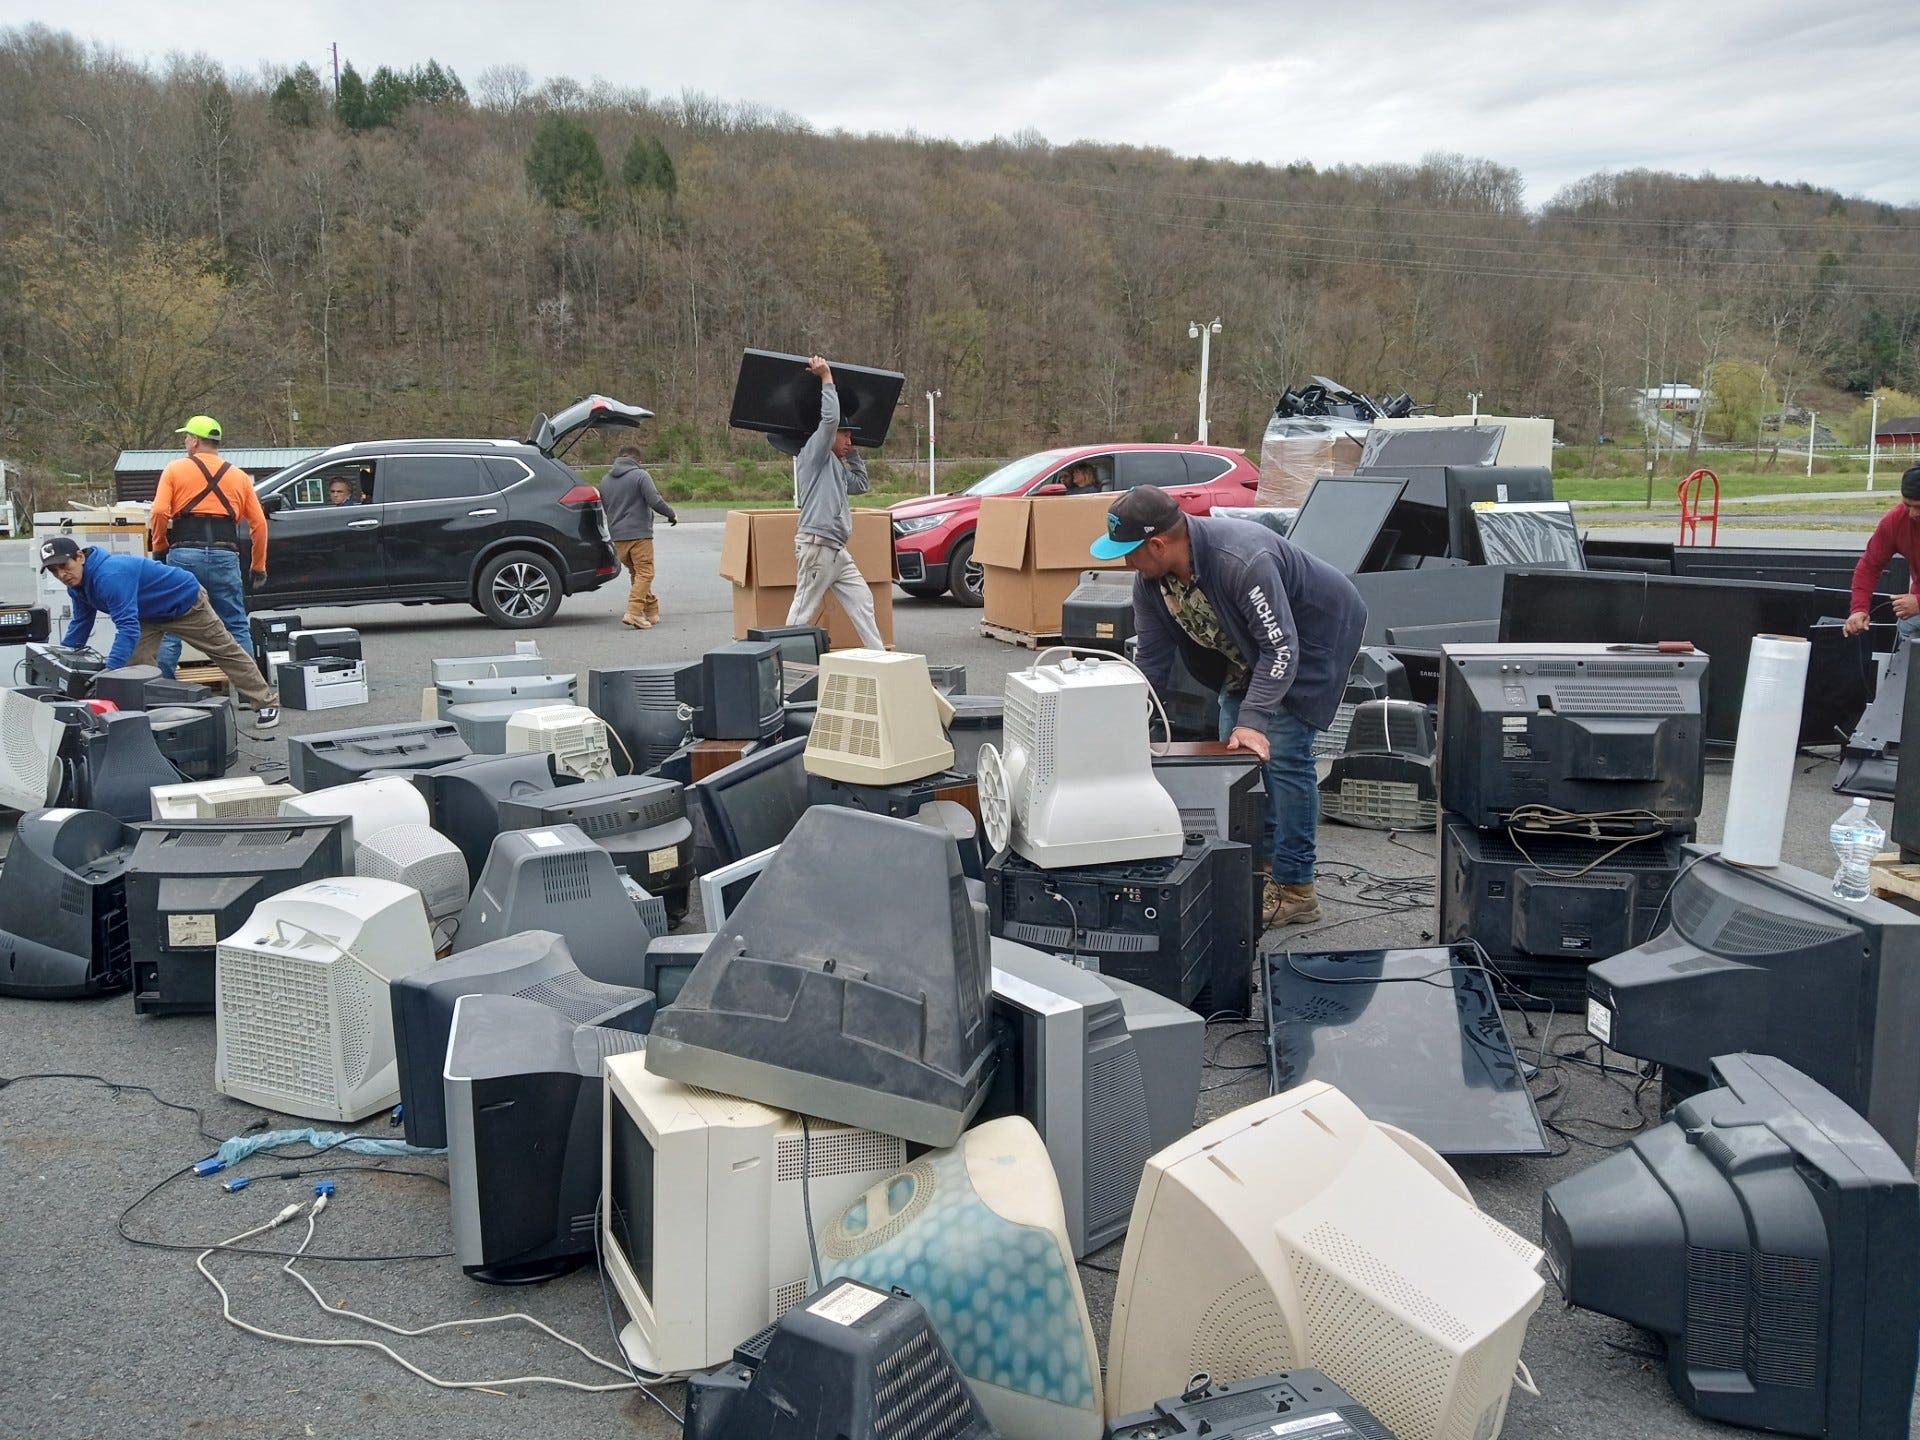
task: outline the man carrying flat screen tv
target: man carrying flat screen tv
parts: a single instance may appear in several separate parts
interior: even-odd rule
[[[1219,687],[1220,736],[1233,748],[1246,750],[1262,762],[1271,842],[1271,875],[1263,886],[1262,917],[1266,926],[1308,924],[1321,919],[1314,883],[1319,798],[1312,744],[1334,717],[1363,634],[1367,607],[1348,577],[1256,522],[1186,515],[1167,491],[1143,484],[1118,497],[1109,509],[1106,533],[1089,547],[1096,559],[1122,559],[1134,571],[1133,602],[1139,668],[1158,692],[1166,693],[1177,652],[1199,680]]]
[[[866,493],[869,483],[864,465],[853,449],[853,426],[844,419],[830,366],[822,356],[813,355],[805,367],[822,382],[820,422],[795,459],[799,512],[796,540],[796,588],[786,624],[814,624],[829,592],[839,601],[865,649],[887,649],[878,627],[872,593],[848,549],[853,528],[849,495]]]

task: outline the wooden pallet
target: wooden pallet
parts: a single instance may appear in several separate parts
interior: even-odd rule
[[[1058,632],[1034,634],[983,621],[979,630],[982,636],[1036,650],[1061,643],[1062,637]]]
[[[184,682],[195,682],[208,686],[213,694],[223,696],[231,694],[231,685],[224,671],[212,661],[192,664],[179,664],[176,669],[176,678]]]
[[[1920,864],[1902,863],[1898,851],[1888,851],[1881,854],[1872,864],[1870,875],[1871,890],[1875,896],[1902,904],[1904,908],[1920,910]]]

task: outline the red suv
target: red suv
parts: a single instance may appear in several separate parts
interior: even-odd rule
[[[1217,507],[1251,506],[1258,479],[1258,469],[1238,452],[1218,447],[1162,444],[1127,444],[1054,449],[1024,457],[988,474],[962,492],[904,501],[891,506],[895,581],[912,596],[932,597],[949,588],[960,603],[977,607],[983,603],[982,568],[971,559],[981,498],[1065,493],[1068,471],[1090,466],[1097,482],[1092,493],[1115,493],[1144,484],[1157,485],[1176,497],[1184,511],[1205,515]]]

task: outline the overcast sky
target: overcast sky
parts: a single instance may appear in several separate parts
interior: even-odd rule
[[[170,50],[205,50],[237,70],[305,61],[324,71],[333,41],[361,72],[435,59],[453,66],[471,89],[487,66],[517,62],[536,78],[604,79],[669,97],[686,89],[789,111],[823,130],[908,132],[974,141],[1033,129],[1057,144],[1082,139],[1161,147],[1180,154],[1328,165],[1416,160],[1429,150],[1457,151],[1520,169],[1536,206],[1568,182],[1599,170],[1643,168],[1796,181],[1897,204],[1920,204],[1920,4],[1912,0],[1695,0],[1344,0],[1311,4],[1206,0],[835,0],[715,0],[677,5],[350,0],[346,3],[96,0],[84,5],[0,0],[0,26],[41,22],[159,65]]]

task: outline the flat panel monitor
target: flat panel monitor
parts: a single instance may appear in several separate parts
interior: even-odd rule
[[[732,1096],[682,1085],[650,1072],[648,1051],[608,1056],[603,1127],[602,1264],[629,1322],[619,1335],[623,1350],[643,1374],[679,1374],[723,1364],[737,1347],[812,1293],[806,1208],[819,1224],[905,1162],[906,1147],[900,1140],[767,1107]]]
[[[1578,528],[1570,503],[1562,501],[1503,504],[1477,501],[1470,512],[1475,541],[1483,563],[1578,571],[1586,569]]]
[[[1601,644],[1581,645],[1463,645],[1446,647],[1442,668],[1438,781],[1441,807],[1480,827],[1501,826],[1518,812],[1539,814],[1542,808],[1579,814],[1647,813],[1666,828],[1689,828],[1702,807],[1709,662],[1705,654],[1622,655]]]
[[[607,1056],[641,1051],[646,1037],[628,1028],[599,1024],[523,996],[480,991],[448,998],[441,1058],[430,1077],[435,1089],[445,1086],[445,1133],[455,1258],[469,1277],[486,1283],[521,1284],[555,1278],[591,1261],[595,1253],[604,1121],[604,1066]]]
[[[1312,1080],[1339,1088],[1371,1119],[1407,1131],[1443,1155],[1549,1154],[1551,1149],[1487,976],[1469,945],[1327,951],[1276,949],[1263,956],[1271,1090],[1276,1094]]]
[[[821,422],[821,382],[806,370],[806,356],[748,348],[743,351],[728,422],[731,427],[762,432],[784,453],[795,454]],[[836,361],[830,362],[843,421],[852,424],[855,443],[865,448],[883,445],[904,383],[903,374]]]
[[[125,874],[136,835],[116,817],[97,811],[39,808],[20,817],[0,872],[0,995],[29,998],[71,998],[110,993],[126,988],[132,977]]]
[[[808,737],[798,737],[760,749],[695,783],[688,792],[698,802],[707,826],[709,841],[720,863],[727,863],[778,845],[785,839],[808,808],[804,755]]]
[[[1324,476],[1317,478],[1288,534],[1288,541],[1346,574],[1368,568],[1389,515],[1405,488],[1404,480]]]
[[[344,817],[312,817],[300,819],[151,822],[136,826],[137,837],[126,875],[136,1014],[211,1013],[215,999],[215,950],[219,941],[237,932],[259,901],[305,883],[351,874],[351,822]]]
[[[1443,473],[1450,556],[1471,562],[1494,563],[1481,552],[1474,515],[1476,507],[1487,502],[1499,505],[1546,502],[1554,500],[1551,471],[1543,467],[1460,465],[1448,464]]]
[[[1920,1084],[1920,917],[1876,898],[1852,903],[1833,897],[1831,878],[1784,864],[1765,870],[1733,866],[1707,847],[1689,847],[1690,862],[1674,883],[1667,906],[1673,923],[1646,944],[1599,962],[1588,969],[1588,1031],[1614,1050],[1662,1065],[1670,1091],[1681,1095],[1704,1084],[1713,1057],[1743,1048],[1777,1056],[1863,1115],[1910,1167],[1915,1163]]]
[[[1545,1191],[1541,1228],[1550,1270],[1568,1302],[1655,1332],[1664,1339],[1669,1382],[1688,1409],[1715,1421],[1792,1435],[1834,1437],[1909,1435],[1920,1335],[1920,1199],[1907,1163],[1853,1109],[1783,1060],[1760,1054],[1719,1055],[1709,1063],[1708,1090],[1674,1107],[1665,1124],[1633,1137],[1628,1147]]]
[[[1146,1159],[1191,1129],[1201,1078],[1204,1023],[1198,1014],[1151,992],[1007,940],[993,941],[993,1009],[1003,1055],[982,1117],[1024,1116],[1040,1134],[1056,1171],[1074,1256],[1080,1258],[1123,1234]]]
[[[778,852],[778,847],[773,847],[711,871],[700,877],[700,895],[703,924],[716,930],[737,907]]]
[[[574,1025],[589,1025],[642,1034],[650,1027],[655,1007],[653,994],[642,989],[603,984],[580,973],[564,937],[552,931],[531,930],[506,936],[449,957],[391,983],[390,993],[405,1136],[409,1144],[437,1149],[448,1144],[441,1075],[456,1003],[462,995],[502,995],[544,1006]]]
[[[649,1048],[649,1068],[669,1077],[934,1145],[951,1144],[983,1101],[996,1059],[987,1010],[990,986],[986,908],[970,894],[953,838],[919,824],[832,806],[809,809],[757,882],[722,926],[674,1004],[657,1017]]]

